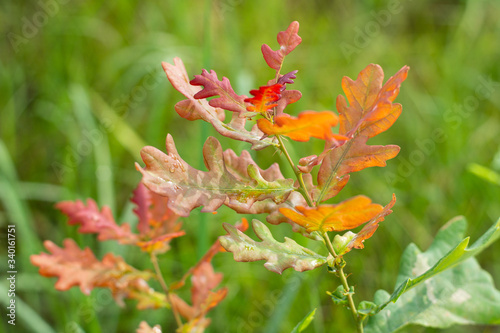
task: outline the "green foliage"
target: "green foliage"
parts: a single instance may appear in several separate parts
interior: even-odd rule
[[[397,281],[398,286],[393,294],[389,296],[387,292],[380,290],[375,294],[375,301],[378,305],[380,313],[371,318],[366,328],[366,332],[393,332],[413,324],[429,327],[445,328],[458,324],[500,324],[500,292],[495,288],[490,274],[482,269],[474,257],[484,250],[500,237],[500,219],[491,228],[472,245],[468,247],[469,237],[463,239],[467,224],[464,218],[459,217],[450,221],[441,228],[434,241],[426,252],[422,252],[413,244],[409,245],[403,255]]]
[[[300,272],[314,269],[325,264],[328,258],[320,255],[309,249],[301,246],[287,236],[284,243],[279,242],[274,239],[269,229],[261,222],[253,219],[252,224],[253,230],[262,242],[256,242],[240,231],[228,223],[224,223],[224,228],[228,233],[228,235],[220,237],[220,241],[224,248],[234,254],[235,261],[251,261],[266,260],[265,267],[269,270],[281,274],[286,268],[292,268]]]
[[[314,309],[304,317],[294,328],[291,332],[292,333],[299,333],[304,331],[310,324],[313,320],[316,313],[316,309]]]
[[[305,106],[318,110],[333,109],[342,74],[354,75],[369,62],[376,62],[392,73],[405,63],[412,65],[412,73],[398,100],[406,107],[396,126],[375,144],[383,144],[391,137],[403,150],[385,169],[372,168],[356,176],[339,196],[339,201],[361,193],[388,199],[393,191],[399,196],[395,211],[368,244],[362,260],[349,261],[349,271],[367,273],[353,276],[359,297],[371,299],[370,290],[393,284],[395,267],[401,251],[408,243],[429,244],[444,217],[464,214],[472,221],[484,221],[500,216],[499,189],[464,171],[471,161],[498,170],[492,157],[498,145],[497,134],[500,130],[498,90],[500,50],[498,46],[500,5],[495,1],[473,1],[438,2],[429,0],[405,2],[362,2],[317,2],[221,1],[168,1],[120,4],[95,2],[57,3],[56,13],[45,21],[40,2],[3,2],[0,26],[5,38],[0,41],[0,106],[0,138],[6,152],[0,158],[1,166],[10,165],[9,172],[0,172],[0,228],[14,222],[22,234],[18,258],[23,268],[18,285],[18,300],[27,307],[19,310],[19,330],[43,332],[43,325],[34,325],[30,319],[35,312],[55,330],[97,332],[128,331],[142,320],[169,325],[174,321],[161,311],[141,312],[113,306],[106,294],[97,293],[86,299],[78,290],[62,293],[53,290],[53,281],[36,275],[36,267],[29,265],[29,255],[42,251],[42,240],[50,238],[59,245],[65,237],[75,237],[81,247],[97,245],[92,237],[78,235],[53,208],[54,202],[94,197],[100,206],[109,205],[118,223],[128,221],[135,227],[129,196],[141,176],[131,169],[143,145],[163,146],[167,129],[176,139],[187,162],[201,171],[204,165],[200,151],[207,135],[219,135],[200,120],[190,127],[171,110],[180,95],[170,88],[158,63],[181,55],[190,69],[213,67],[219,74],[232,78],[234,90],[240,95],[266,82],[270,73],[261,70],[264,61],[256,55],[263,41],[278,49],[272,35],[294,19],[300,20],[305,42],[286,65],[300,70],[302,99],[290,108],[295,115]],[[240,299],[251,297],[267,300],[269,294],[282,287],[282,277],[251,265],[235,265],[216,258],[218,269],[226,275],[225,283],[231,291],[221,307],[212,314],[211,332],[241,330],[242,323],[252,323],[250,331],[263,331],[273,316],[256,317],[260,307]],[[274,332],[288,331],[304,316],[303,306],[320,306],[311,332],[332,332],[351,324],[350,314],[337,308],[321,293],[294,286],[293,292],[278,298],[289,301],[280,311],[283,316]],[[185,224],[189,234],[165,258],[176,272],[188,268],[221,232],[219,220],[236,221],[236,213],[223,207],[214,215],[194,211]],[[148,261],[113,242],[99,243],[99,258],[108,250],[121,255],[137,268],[151,268]],[[499,241],[477,259],[493,275],[496,285],[500,284],[498,259]],[[301,275],[304,282],[315,286],[316,290],[332,290],[332,281],[319,270]],[[312,139],[311,145],[298,144],[289,149],[292,160],[322,148],[323,144]],[[272,154],[252,152],[252,159],[266,168],[276,157]],[[223,146],[239,153],[244,144],[218,137]],[[484,327],[470,326],[464,329],[457,327],[447,332],[484,332]],[[288,232],[288,225],[272,228],[275,235]],[[480,234],[480,224],[469,229],[473,239]],[[284,280],[293,281],[297,273],[286,270]],[[306,246],[299,233],[289,236]],[[406,327],[407,332],[422,332],[421,328]],[[22,38],[12,45],[12,33]],[[24,30],[33,33],[25,39]],[[88,141],[91,133],[96,141]]]

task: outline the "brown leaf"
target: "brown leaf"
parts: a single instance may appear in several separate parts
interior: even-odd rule
[[[249,177],[244,180],[235,177],[227,170],[220,143],[213,137],[208,138],[203,149],[204,160],[208,171],[201,171],[193,168],[181,159],[176,149],[172,137],[168,134],[166,143],[167,149],[167,155],[153,147],[145,147],[140,153],[147,167],[143,169],[136,163],[137,168],[143,175],[143,181],[147,187],[158,194],[169,197],[168,205],[177,215],[188,216],[191,210],[199,206],[204,206],[201,212],[214,212],[223,204],[228,206],[241,205],[250,207],[253,203],[270,198],[278,203],[284,201],[293,190],[293,181],[289,179],[280,179],[269,182],[264,179],[255,165],[250,164],[247,170]]]

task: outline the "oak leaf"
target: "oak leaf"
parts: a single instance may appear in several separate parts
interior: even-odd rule
[[[294,210],[287,208],[281,208],[280,212],[295,223],[305,228],[307,232],[319,231],[321,232],[350,230],[359,226],[367,222],[376,216],[382,211],[383,207],[377,204],[373,204],[368,197],[360,195],[349,199],[338,204],[324,205],[313,207],[296,206]]]
[[[125,223],[119,226],[115,221],[109,207],[105,206],[100,210],[95,201],[91,199],[88,199],[86,204],[79,200],[73,201],[65,201],[57,203],[56,207],[69,217],[68,224],[73,225],[80,224],[79,233],[94,233],[98,234],[98,240],[102,241],[107,240],[117,240],[121,243],[126,244],[132,243],[138,240],[138,236],[132,233],[129,225]]]
[[[266,86],[262,86],[257,90],[251,90],[249,93],[255,97],[250,98],[246,98],[244,101],[251,104],[246,109],[251,112],[261,113],[265,113],[278,105],[277,101],[281,98],[281,88],[284,86],[280,83]]]
[[[93,233],[97,234],[100,241],[109,240],[117,240],[119,243],[139,246],[143,251],[148,252],[163,253],[169,249],[169,241],[174,238],[182,236],[186,233],[181,230],[182,225],[178,220],[178,216],[168,209],[166,198],[150,191],[141,182],[134,191],[134,194],[131,200],[136,206],[133,212],[138,216],[139,222],[137,226],[139,232],[138,234],[131,232],[130,226],[126,223],[119,225],[115,222],[109,207],[105,206],[100,210],[96,203],[92,199],[88,199],[86,204],[79,200],[74,202],[70,201],[66,201],[56,204],[56,207],[69,217],[69,225],[79,224],[79,233]]]
[[[221,244],[228,252],[233,252],[234,260],[242,262],[266,260],[265,267],[269,270],[281,274],[285,269],[290,268],[300,272],[316,268],[326,263],[327,257],[322,256],[307,248],[301,246],[292,239],[285,237],[285,242],[282,243],[275,240],[270,231],[263,223],[257,220],[253,220],[252,225],[256,235],[262,242],[258,242],[253,240],[230,224],[224,223],[224,228],[229,234],[219,237]]]
[[[202,332],[210,323],[210,319],[204,317],[209,311],[220,303],[227,296],[227,288],[222,288],[216,291],[213,290],[221,283],[223,276],[221,273],[215,273],[210,262],[210,258],[205,258],[192,269],[192,275],[191,280],[192,284],[191,291],[191,306],[176,294],[171,295],[172,304],[181,315],[188,320],[179,330],[179,332]]]
[[[399,153],[400,147],[395,145],[388,145],[384,146],[378,145],[367,145],[368,136],[358,136],[334,148],[326,153],[317,176],[318,188],[321,191],[318,200],[323,201],[335,196],[347,181],[346,176],[350,173],[359,171],[369,167],[379,166],[380,167],[386,166],[386,161],[393,158]]]
[[[279,179],[272,181],[265,180],[256,165],[250,163],[247,169],[248,178],[244,179],[235,176],[228,171],[220,143],[213,137],[208,138],[203,148],[204,161],[208,171],[201,171],[192,167],[180,158],[172,138],[169,134],[166,141],[167,155],[154,147],[144,147],[140,153],[147,167],[143,168],[136,164],[137,169],[143,174],[143,183],[155,193],[168,197],[168,205],[177,215],[188,216],[193,209],[199,206],[204,206],[201,212],[215,212],[221,205],[250,207],[256,202],[270,198],[277,203],[283,202],[294,189],[292,179]]]
[[[268,66],[278,71],[280,70],[285,56],[289,54],[297,46],[301,43],[302,39],[298,34],[299,27],[299,23],[297,21],[293,21],[286,30],[278,33],[277,38],[280,47],[277,51],[273,51],[267,44],[263,44],[261,48],[264,58]]]
[[[89,248],[81,250],[73,239],[65,239],[61,248],[50,241],[45,241],[44,245],[51,254],[43,253],[29,257],[32,264],[39,267],[39,272],[42,276],[59,278],[54,286],[58,290],[67,290],[74,286],[78,286],[84,294],[89,294],[93,288],[106,288],[110,289],[116,301],[121,305],[123,298],[135,299],[139,301],[138,308],[154,308],[163,307],[168,305],[164,295],[153,291],[145,281],[155,276],[147,271],[139,271],[125,263],[123,259],[110,253],[106,254],[100,262]]]
[[[382,69],[379,65],[371,64],[362,70],[355,81],[345,76],[342,81],[342,87],[346,97],[339,95],[337,99],[337,107],[340,117],[340,124],[339,133],[348,136],[353,136],[356,132],[370,138],[388,129],[397,119],[401,113],[401,105],[392,103],[398,95],[401,83],[406,79],[409,67],[405,66],[401,69],[382,86],[384,74]]]
[[[331,126],[336,126],[338,122],[338,118],[333,112],[327,111],[320,112],[310,111],[304,111],[299,114],[297,118],[286,114],[277,115],[274,119],[274,124],[265,118],[258,119],[257,124],[261,131],[268,135],[284,135],[296,141],[307,141],[312,137],[318,138],[324,140],[333,138],[342,140],[347,138],[341,135],[333,134],[331,130]]]
[[[236,112],[245,112],[245,105],[244,101],[247,96],[241,96],[236,94],[231,86],[229,79],[227,77],[223,77],[222,81],[219,81],[216,72],[211,69],[210,73],[203,69],[201,75],[195,75],[194,79],[190,81],[190,84],[194,86],[204,86],[204,88],[193,96],[196,99],[204,99],[210,97],[219,96],[208,101],[209,105],[215,108],[220,108]]]
[[[237,140],[252,143],[252,149],[259,150],[271,145],[278,145],[270,139],[262,139],[263,134],[255,125],[249,132],[245,127],[247,119],[241,112],[233,112],[231,121],[227,123],[224,122],[225,117],[224,110],[212,107],[206,99],[196,99],[194,96],[201,90],[200,86],[192,86],[181,58],[174,58],[174,65],[164,62],[162,64],[163,68],[169,80],[174,88],[184,95],[188,99],[178,102],[175,106],[176,112],[182,117],[189,120],[196,120],[201,119],[211,124],[217,132],[224,136]]]
[[[395,194],[393,194],[391,202],[384,207],[381,212],[369,221],[354,237],[348,244],[344,253],[348,252],[353,248],[360,249],[364,248],[363,241],[371,237],[377,229],[380,222],[384,221],[386,216],[392,213],[392,208],[396,202],[396,198]]]

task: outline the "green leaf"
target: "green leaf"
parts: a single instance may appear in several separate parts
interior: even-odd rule
[[[445,328],[457,324],[500,324],[500,292],[494,286],[491,276],[480,267],[474,256],[480,253],[500,237],[500,219],[472,245],[468,247],[469,237],[463,239],[467,224],[463,217],[456,217],[441,228],[434,241],[426,252],[421,252],[416,245],[410,244],[405,251],[401,262],[396,291],[391,295],[380,289],[375,295],[375,302],[379,307],[379,313],[371,318],[365,332],[393,332],[411,324],[416,324],[429,327]]]
[[[347,295],[343,286],[339,285],[334,292],[327,292],[327,294],[331,297],[334,304],[339,305],[346,305],[348,304],[348,300]],[[350,289],[350,293],[354,293],[354,289],[351,285]]]
[[[299,333],[303,331],[307,328],[314,318],[316,310],[317,309],[313,309],[310,313],[305,316],[295,327],[291,332],[292,333]]]
[[[141,152],[141,156],[147,167],[143,168],[136,164],[137,169],[143,174],[143,183],[154,192],[169,198],[168,207],[179,216],[187,216],[195,207],[204,206],[201,212],[213,212],[224,204],[230,207],[237,207],[248,210],[257,201],[271,199],[276,203],[283,203],[294,189],[292,179],[283,179],[280,172],[274,171],[275,167],[268,168],[269,172],[260,169],[250,159],[249,155],[245,160],[239,159],[230,160],[242,162],[247,168],[245,173],[240,170],[236,175],[228,170],[239,170],[241,166],[226,165],[224,155],[220,143],[213,137],[208,138],[203,148],[204,161],[208,171],[197,170],[181,159],[172,137],[168,134],[166,142],[167,154],[153,147],[144,147]],[[265,177],[272,180],[267,181]]]
[[[219,238],[222,246],[229,252],[232,252],[235,260],[240,262],[244,262],[266,260],[265,267],[269,270],[281,274],[286,268],[292,268],[300,272],[314,269],[321,266],[327,262],[327,257],[322,256],[298,244],[292,239],[285,237],[285,242],[282,243],[275,240],[270,231],[262,222],[254,219],[252,222],[252,226],[261,243],[253,240],[230,224],[226,223],[223,225],[228,234]]]

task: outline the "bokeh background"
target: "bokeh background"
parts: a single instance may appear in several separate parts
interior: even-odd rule
[[[371,299],[377,289],[393,290],[401,252],[412,241],[425,250],[440,227],[453,216],[465,215],[469,222],[468,234],[475,240],[500,216],[500,185],[494,174],[477,166],[500,172],[500,19],[500,2],[495,0],[431,1],[270,1],[266,0],[126,1],[43,0],[39,1],[2,1],[0,5],[0,182],[0,236],[4,244],[7,224],[17,225],[18,303],[16,332],[133,332],[141,320],[162,325],[165,332],[173,331],[173,316],[163,310],[137,312],[132,301],[123,309],[115,305],[107,291],[95,291],[87,298],[76,287],[66,293],[53,290],[54,279],[41,278],[29,261],[29,255],[43,251],[42,241],[49,239],[60,245],[65,237],[74,237],[81,246],[91,246],[100,257],[108,250],[123,256],[138,268],[152,268],[146,256],[111,242],[99,243],[91,236],[80,235],[53,206],[60,200],[93,198],[101,205],[110,205],[118,221],[135,222],[129,195],[141,177],[134,167],[142,145],[152,145],[163,149],[167,132],[173,134],[182,157],[194,166],[202,169],[201,146],[208,135],[217,136],[225,148],[248,149],[249,145],[224,139],[206,124],[179,118],[172,106],[183,97],[171,87],[159,64],[180,55],[190,75],[200,74],[202,68],[214,69],[219,75],[229,77],[236,92],[242,95],[264,83],[274,74],[264,63],[259,49],[263,42],[276,49],[276,34],[298,19],[303,43],[286,58],[284,71],[300,70],[294,88],[302,90],[303,98],[288,109],[292,115],[304,110],[334,110],[343,75],[353,78],[369,63],[381,64],[388,78],[405,64],[412,68],[397,100],[403,104],[403,114],[391,130],[374,139],[371,143],[398,144],[402,152],[384,168],[371,168],[354,175],[337,200],[362,193],[385,205],[393,192],[399,197],[394,210],[362,250],[348,254],[350,281],[357,288],[357,299]],[[208,332],[289,332],[306,313],[317,307],[317,317],[307,332],[337,332],[352,325],[350,315],[344,308],[333,306],[324,290],[334,290],[339,283],[322,269],[301,274],[288,270],[281,277],[266,270],[261,263],[235,263],[229,253],[216,256],[215,269],[224,273],[230,295],[209,315],[214,321]],[[168,282],[178,279],[222,232],[221,222],[235,222],[239,217],[223,206],[217,215],[194,212],[184,222],[189,235],[173,243],[172,251],[160,258]],[[480,255],[479,260],[500,287],[500,243]],[[293,176],[284,161],[270,149],[251,153],[263,168],[278,158],[286,175]],[[323,149],[320,141],[296,144],[290,151],[295,160]],[[271,227],[278,239],[286,235],[308,245],[300,235],[293,235],[288,224]],[[494,328],[476,326],[445,330],[449,332],[495,332]],[[6,279],[0,280],[0,302],[6,306]],[[6,246],[2,245],[0,261],[6,263]],[[413,332],[434,332],[430,329],[413,328]],[[10,330],[3,318],[0,330]]]

